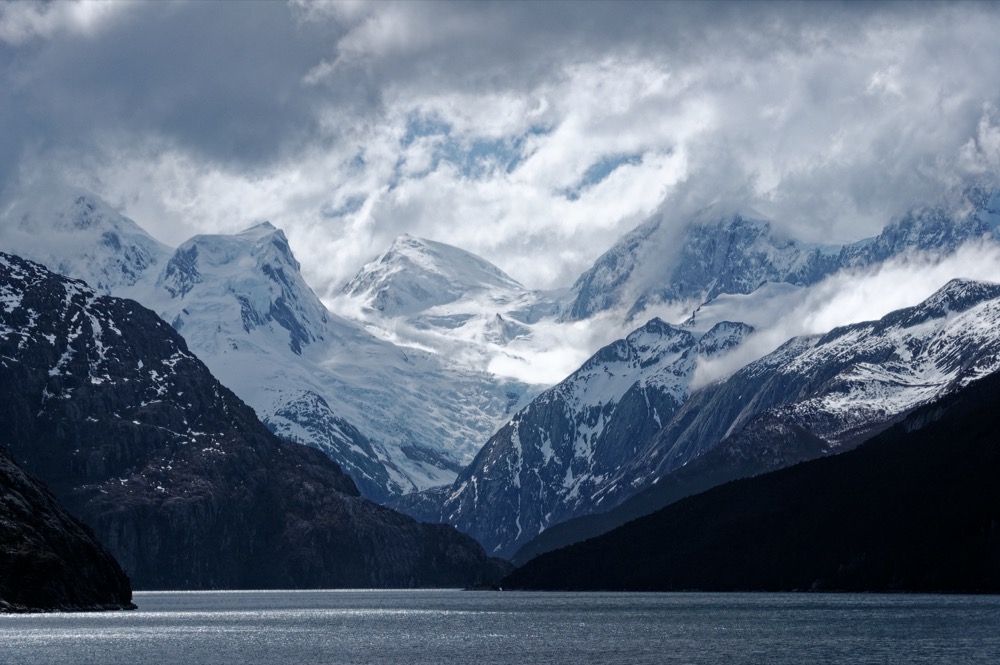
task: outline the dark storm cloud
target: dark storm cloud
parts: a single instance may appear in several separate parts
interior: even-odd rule
[[[309,140],[315,132],[315,106],[321,101],[301,84],[301,77],[322,57],[337,34],[300,28],[282,3],[201,2],[193,3],[147,2],[128,7],[108,26],[91,34],[63,34],[50,38],[41,37],[18,44],[0,44],[3,82],[4,162],[15,162],[22,149],[98,150],[100,141],[140,142],[160,139],[175,142],[209,160],[254,165],[265,163]],[[328,89],[322,102],[337,101]]]

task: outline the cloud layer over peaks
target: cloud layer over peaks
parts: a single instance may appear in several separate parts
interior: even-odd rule
[[[944,202],[970,178],[993,182],[1000,160],[1000,90],[994,82],[1000,67],[1000,8],[986,3],[685,3],[557,2],[23,3],[0,6],[0,179],[7,195],[20,184],[57,178],[94,190],[166,242],[176,244],[197,232],[231,232],[266,218],[285,230],[311,284],[332,291],[401,232],[447,242],[484,256],[531,288],[566,286],[615,240],[655,211],[677,225],[692,211],[723,199],[756,209],[803,240],[843,242],[870,235],[914,205]]]

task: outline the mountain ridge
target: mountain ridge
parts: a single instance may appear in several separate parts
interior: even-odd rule
[[[721,294],[747,294],[769,281],[807,287],[839,271],[876,265],[911,252],[931,250],[943,255],[953,253],[962,244],[982,237],[1000,239],[996,209],[1000,208],[1000,195],[981,193],[974,198],[975,210],[960,219],[940,208],[918,208],[885,227],[878,235],[841,245],[822,245],[799,242],[774,231],[771,222],[756,215],[737,212],[714,212],[711,207],[699,212],[681,229],[668,228],[662,215],[655,216],[623,237],[576,280],[571,290],[571,301],[563,310],[570,320],[582,320],[609,309],[624,308],[631,319],[653,305],[674,302],[696,306]]]
[[[846,450],[893,424],[924,403],[944,396],[1000,368],[1000,336],[996,332],[1000,314],[1000,284],[953,279],[920,305],[893,312],[878,320],[842,326],[822,335],[794,338],[772,353],[745,366],[726,379],[698,391],[636,457],[623,467],[620,475],[648,489],[617,505],[605,515],[585,516],[529,543],[515,558],[522,563],[540,553],[602,532],[720,483],[769,471],[781,466]]]
[[[649,391],[658,375],[670,379],[659,386],[691,385],[699,363],[681,353],[677,358],[656,355],[656,345],[646,344],[649,364],[629,352],[654,330],[685,339],[679,348],[695,349],[695,340],[712,340],[711,331],[700,338],[684,327],[676,328],[654,319],[624,339],[605,347],[565,382],[542,394],[488,441],[474,462],[447,491],[433,495],[444,503],[438,513],[430,496],[405,498],[394,504],[424,519],[439,519],[475,536],[488,550],[507,557],[551,526],[570,518],[609,511],[643,490],[670,479],[672,501],[691,491],[719,482],[850,447],[892,424],[915,407],[955,390],[1000,367],[1000,285],[953,279],[920,305],[899,310],[877,320],[843,326],[828,333],[797,337],[717,382],[654,398]],[[715,350],[729,351],[751,331],[738,324],[717,324],[736,336]],[[579,464],[607,456],[610,462],[584,472]],[[578,498],[570,489],[584,475],[590,479]],[[609,382],[631,389],[605,394],[599,386]],[[629,422],[627,429],[612,427],[617,412]],[[576,398],[579,391],[596,395],[589,401]],[[713,359],[710,352],[696,357]],[[718,455],[707,456],[721,445]]]
[[[0,415],[12,455],[27,469],[43,477],[54,493],[95,532],[128,571],[138,589],[460,586],[491,583],[506,567],[487,557],[478,544],[449,527],[425,525],[362,498],[354,482],[329,457],[311,448],[279,440],[234,393],[218,382],[177,332],[154,313],[135,302],[98,294],[83,282],[56,275],[38,264],[0,253]]]
[[[808,590],[825,591],[995,593],[1000,590],[1000,498],[995,481],[1000,465],[995,413],[1000,400],[1000,375],[994,373],[919,409],[897,425],[851,451],[722,485],[642,517],[602,536],[539,556],[513,572],[502,584],[513,589],[771,591]]]

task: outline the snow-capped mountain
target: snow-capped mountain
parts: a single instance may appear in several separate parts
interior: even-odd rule
[[[266,222],[236,235],[206,235],[194,237],[169,254],[159,250],[142,270],[103,270],[122,279],[98,279],[89,257],[96,246],[104,259],[98,266],[127,264],[139,246],[164,249],[134,224],[92,197],[77,196],[67,215],[22,214],[18,219],[26,233],[44,237],[53,218],[66,229],[67,243],[52,247],[21,243],[27,255],[60,266],[75,276],[101,283],[103,292],[130,297],[153,309],[183,335],[194,352],[207,363],[214,374],[254,408],[265,423],[283,437],[321,449],[350,472],[365,495],[376,499],[451,482],[460,468],[471,461],[484,440],[507,418],[527,388],[522,384],[454,366],[441,356],[379,340],[357,325],[330,313],[303,280],[284,234]],[[130,230],[116,246],[103,240],[121,227]],[[18,246],[8,242],[10,224],[4,224],[0,232],[4,246]]]
[[[301,355],[306,347],[324,340],[328,334],[343,336],[350,333],[350,326],[336,330],[325,308],[299,276],[300,266],[293,256],[284,233],[265,222],[234,235],[199,235],[182,244],[173,254],[156,283],[156,291],[160,298],[169,293],[170,300],[160,306],[161,313],[178,331],[191,330],[186,336],[194,348],[218,352],[217,344],[242,332],[247,333],[260,329],[263,334],[282,337],[281,342],[294,354]],[[215,327],[199,325],[210,320]]]
[[[369,497],[378,498],[448,483],[462,466],[472,459],[483,439],[508,416],[510,407],[519,400],[524,388],[512,382],[503,383],[486,374],[452,369],[438,356],[415,349],[402,349],[329,312],[303,280],[283,233],[267,223],[233,236],[199,236],[180,246],[147,301],[185,337],[216,375],[256,409],[266,424],[286,438],[318,447],[344,466]]]
[[[709,360],[736,345],[750,330],[738,324],[719,324],[698,341],[688,328],[673,328],[654,320],[625,340],[605,348],[563,384],[542,394],[494,436],[449,491],[438,495],[444,506],[439,517],[476,537],[489,550],[506,557],[549,525],[580,515],[609,509],[723,444],[754,448],[738,454],[790,461],[852,446],[919,406],[1000,368],[1000,285],[955,280],[917,307],[896,311],[879,320],[842,327],[825,334],[795,338],[722,381],[687,394],[699,358]],[[720,471],[711,466],[701,470],[707,476]],[[782,446],[795,448],[795,454],[786,455]],[[646,341],[655,330],[656,345]],[[658,395],[650,387],[666,388]]]
[[[448,529],[421,524],[360,497],[353,481],[322,453],[277,439],[257,418],[252,410],[219,382],[166,322],[134,301],[100,295],[82,282],[56,275],[38,264],[0,253],[0,426],[13,457],[29,471],[42,477],[66,506],[88,523],[141,588],[287,588],[291,587],[453,585],[489,583],[504,569],[469,538]]]
[[[681,303],[692,307],[723,294],[748,294],[766,283],[785,283],[798,286],[809,286],[838,271],[872,266],[909,252],[932,251],[939,256],[946,256],[968,241],[985,237],[1000,237],[1000,195],[978,194],[971,202],[977,207],[960,219],[941,209],[918,209],[885,228],[878,236],[841,246],[806,244],[775,232],[771,223],[756,214],[720,213],[710,207],[698,214],[682,232],[667,227],[662,216],[655,216],[626,235],[577,279],[563,308],[565,317],[575,320],[585,319],[603,311],[619,308],[627,310],[629,316],[639,315],[648,307],[662,303]]]
[[[517,363],[521,353],[536,352],[554,340],[538,339],[536,324],[543,319],[554,321],[559,311],[560,292],[531,291],[482,258],[453,246],[403,234],[396,239],[387,251],[364,266],[330,303],[334,311],[356,321],[378,337],[405,346],[425,349],[446,357],[454,364],[473,371],[492,371],[515,377],[518,373],[502,372],[504,362]],[[541,385],[546,383],[525,371],[526,382]]]
[[[489,440],[471,466],[464,470],[450,490],[440,495],[444,503],[437,513],[422,514],[409,497],[399,503],[425,519],[441,519],[476,537],[491,552],[505,557],[550,525],[595,510],[594,497],[604,483],[635,455],[641,443],[654,436],[686,400],[699,361],[722,355],[739,344],[753,329],[738,323],[720,323],[703,335],[653,319],[624,339],[603,348],[565,381],[541,394]]]
[[[795,337],[775,351],[735,372],[725,380],[697,391],[631,464],[621,470],[623,476],[646,486],[731,437],[777,424],[797,426],[827,442],[835,450],[855,445],[917,407],[950,392],[1000,368],[1000,285],[954,279],[920,305],[895,311],[878,320],[840,327],[826,334]],[[611,488],[603,494],[615,504],[621,492]]]
[[[82,190],[68,189],[55,196],[33,192],[16,199],[2,214],[0,228],[0,242],[4,251],[36,260],[56,272],[82,279],[102,292],[122,291],[161,271],[172,254],[170,248],[154,239],[134,222],[120,214],[104,202]]]
[[[1000,285],[955,279],[918,306],[897,311],[877,321],[842,327],[829,333],[792,339],[778,350],[741,369],[726,380],[695,392],[670,422],[622,472],[648,488],[607,513],[566,522],[530,543],[516,558],[522,561],[547,551],[594,536],[691,495],[732,480],[758,474],[850,448],[882,430],[918,406],[938,399],[1000,368]],[[621,494],[613,489],[603,494],[613,504]]]
[[[412,314],[465,299],[478,298],[503,307],[527,294],[527,289],[490,263],[475,255],[452,246],[403,234],[397,238],[387,252],[365,265],[343,289],[344,294],[359,301],[367,308],[387,317]]]
[[[196,236],[174,251],[152,240],[142,229],[93,197],[75,193],[67,198],[49,197],[35,208],[29,199],[3,210],[0,244],[96,284],[104,292],[135,298],[153,309],[185,336],[191,348],[281,436],[322,449],[348,471],[366,496],[381,500],[416,490],[449,486],[490,437],[544,386],[556,383],[603,344],[623,335],[626,322],[613,318],[622,307],[634,313],[657,301],[683,302],[688,312],[715,296],[683,329],[696,340],[721,321],[745,321],[759,330],[770,312],[747,318],[727,314],[774,296],[770,308],[781,306],[785,289],[799,289],[844,267],[872,265],[917,248],[949,253],[966,240],[992,234],[1000,221],[995,198],[984,194],[961,222],[936,211],[922,211],[891,226],[876,238],[836,248],[811,246],[778,237],[760,216],[707,212],[675,239],[657,216],[627,236],[566,292],[533,293],[483,259],[444,244],[402,236],[389,251],[364,267],[328,310],[305,283],[283,233],[266,222],[236,235]],[[680,370],[688,390],[704,381],[698,365]],[[737,363],[727,354],[732,369],[776,347],[771,346]]]

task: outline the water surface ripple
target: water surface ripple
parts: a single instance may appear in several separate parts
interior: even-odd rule
[[[0,663],[142,664],[241,663],[249,664],[316,663],[450,664],[679,663],[1000,663],[1000,597],[980,596],[757,594],[673,594],[470,592],[446,590],[382,591],[179,592],[136,592],[139,611],[93,614],[0,615]]]

